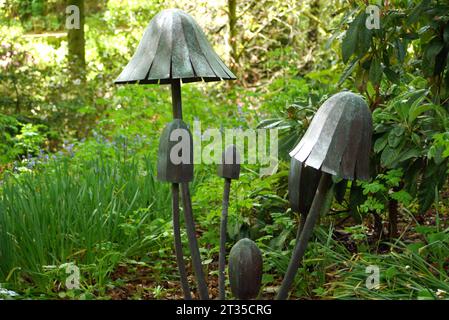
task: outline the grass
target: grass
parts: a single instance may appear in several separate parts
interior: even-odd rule
[[[94,268],[93,282],[101,286],[102,282],[120,260],[127,257],[141,256],[161,249],[161,237],[170,238],[166,231],[170,229],[170,195],[168,185],[155,181],[155,166],[150,157],[137,155],[126,158],[119,154],[113,156],[100,150],[93,158],[61,156],[42,165],[33,171],[17,174],[6,174],[2,183],[0,206],[0,283],[26,284],[42,288],[48,287],[48,271],[66,263],[73,263]]]
[[[388,300],[409,299],[449,299],[449,278],[448,274],[449,258],[449,235],[447,231],[427,230],[423,242],[419,241],[410,242],[398,241],[389,244],[391,250],[384,254],[369,251],[359,252],[354,253],[349,251],[343,242],[339,242],[333,238],[333,228],[326,229],[320,228],[316,231],[317,240],[311,244],[305,262],[305,266],[300,269],[296,285],[297,290],[296,294],[304,298],[337,299],[384,299]],[[368,277],[372,274],[368,271],[370,266],[375,266],[379,268],[379,286],[369,289],[366,284]],[[416,225],[415,230],[421,230],[422,226]],[[308,283],[312,283],[312,291],[311,289]]]
[[[388,245],[391,250],[380,254],[374,246],[369,247],[363,238],[359,240],[358,247],[354,253],[354,248],[348,249],[349,244],[348,240],[336,240],[335,235],[335,228],[331,225],[318,227],[315,231],[314,238],[310,243],[306,253],[304,262],[298,271],[290,298],[295,299],[341,299],[346,300],[361,299],[374,300],[383,299],[387,300],[430,299],[449,299],[449,229],[441,230],[435,226],[425,226],[417,224],[410,232],[417,236],[418,240],[398,240],[393,243],[384,243],[383,246]],[[291,254],[291,245],[287,248],[282,250],[258,243],[264,254],[263,296],[268,297],[275,291],[287,267]],[[373,266],[379,267],[379,286],[372,288],[367,287],[367,282],[372,274],[368,268]]]
[[[86,141],[76,154],[62,155],[40,164],[32,170],[4,174],[0,189],[0,286],[18,292],[21,298],[74,298],[78,299],[109,298],[112,289],[126,288],[128,278],[133,284],[140,283],[143,274],[147,282],[142,291],[133,292],[131,298],[177,296],[179,287],[166,287],[170,283],[178,283],[173,254],[170,195],[169,185],[155,181],[155,156],[144,154],[129,141],[100,141]],[[335,231],[332,225],[323,225],[317,229],[295,281],[292,298],[317,299],[445,299],[449,290],[449,233],[438,224],[434,225],[415,225],[412,232],[420,237],[390,244],[390,252],[380,255],[366,240],[366,234],[362,226],[347,227],[356,243],[356,252],[348,250],[346,242],[335,239]],[[273,178],[275,182],[260,181],[257,185],[251,184],[252,175],[244,171],[241,180],[235,184],[235,207],[231,208],[235,218],[254,219],[267,211],[271,217],[254,233],[254,237],[264,254],[263,298],[269,298],[277,288],[290,259],[296,225],[291,213],[282,211],[285,200],[276,198],[260,198],[273,184],[283,183],[282,175]],[[217,249],[219,216],[222,181],[216,177],[212,167],[198,166],[192,190],[198,229],[202,231],[200,240],[205,267],[211,276],[216,271],[212,262]],[[71,263],[80,268],[81,277],[80,290],[66,290],[65,283]],[[376,289],[368,289],[365,285],[368,275],[366,268],[373,265],[380,268],[380,286]],[[116,277],[117,271],[124,268],[130,271]],[[255,197],[243,197],[253,192]],[[229,245],[236,240],[231,236]]]

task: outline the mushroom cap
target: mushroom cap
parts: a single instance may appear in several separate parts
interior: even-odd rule
[[[350,180],[358,179],[368,180],[370,176],[369,169],[369,157],[371,148],[372,128],[372,117],[368,106],[361,96],[345,90],[332,96],[324,102],[315,115],[308,129],[299,143],[290,153],[292,157],[308,166],[339,177]]]
[[[228,69],[215,52],[209,43],[204,33],[192,17],[180,9],[168,9],[160,12],[152,19],[146,29],[134,55],[120,75],[115,81],[116,84],[132,83],[149,84],[170,84],[172,79],[180,79],[184,82],[232,80],[236,79],[235,75]]]
[[[217,174],[221,177],[229,179],[239,179],[240,171],[240,161],[241,163],[240,155],[235,145],[230,145],[223,151],[222,156],[221,163],[218,164],[217,170]]]
[[[288,180],[288,192],[290,205],[293,211],[302,214],[307,215],[311,207],[321,176],[322,172],[309,166],[306,166],[294,158],[291,158],[289,175]]]

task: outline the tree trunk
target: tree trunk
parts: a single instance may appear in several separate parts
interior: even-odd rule
[[[235,68],[238,64],[237,39],[236,40],[237,35],[237,31],[236,27],[237,21],[236,9],[237,5],[236,0],[228,0],[228,12],[229,26],[230,34],[231,56],[231,68]]]
[[[307,35],[307,45],[313,53],[317,49],[318,43],[318,34],[319,34],[318,30],[319,24],[316,19],[320,14],[320,1],[318,0],[311,1],[310,8],[309,25]],[[305,73],[309,72],[313,66],[313,59],[307,61],[303,68]]]
[[[85,48],[84,27],[85,21],[84,4],[84,0],[67,0],[67,5],[76,5],[79,9],[79,28],[74,28],[68,29],[68,62],[71,78],[74,80],[79,80],[84,82],[85,76]]]

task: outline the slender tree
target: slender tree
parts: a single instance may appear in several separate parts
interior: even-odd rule
[[[321,11],[320,6],[320,0],[313,0],[310,4],[310,11],[308,15],[309,23],[307,34],[307,41],[308,47],[312,49],[312,53],[316,53],[319,48],[319,21],[317,17],[319,17]],[[310,58],[306,63],[303,68],[305,73],[307,73],[313,69],[313,64],[314,60]]]
[[[238,63],[237,40],[236,42],[237,32],[237,27],[236,29],[237,19],[236,11],[237,5],[237,1],[235,0],[228,0],[228,12],[229,28],[230,34],[231,56],[232,59],[231,64],[231,68],[234,68]]]
[[[67,6],[74,5],[79,9],[79,26],[77,23],[77,27],[73,27],[68,29],[68,60],[69,68],[72,79],[79,79],[83,81],[85,78],[85,41],[84,32],[85,16],[84,7],[85,0],[67,0]],[[74,18],[78,18],[76,12]]]

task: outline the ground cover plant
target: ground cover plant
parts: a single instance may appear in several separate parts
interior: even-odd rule
[[[278,169],[273,175],[259,176],[260,164],[242,164],[239,179],[232,180],[225,243],[227,255],[236,242],[249,237],[260,249],[263,259],[260,299],[274,299],[286,272],[294,247],[300,215],[290,208],[288,188],[291,149],[301,140],[318,108],[335,93],[346,90],[359,94],[367,103],[373,119],[373,149],[370,155],[370,180],[348,182],[334,177],[334,199],[327,214],[321,215],[292,285],[289,299],[447,299],[449,294],[448,226],[449,90],[449,6],[443,1],[318,1],[175,1],[29,1],[13,0],[0,2],[0,299],[183,299],[174,253],[170,186],[156,180],[158,142],[165,124],[172,120],[170,89],[166,86],[116,86],[112,84],[132,56],[150,19],[164,8],[177,7],[192,15],[202,28],[213,48],[238,78],[235,82],[184,84],[182,88],[183,116],[195,139],[203,138],[203,147],[211,141],[201,134],[207,129],[278,129]],[[219,296],[218,280],[223,183],[214,164],[195,164],[194,179],[190,186],[200,254],[212,299]],[[83,2],[84,34],[81,40],[68,34],[66,6]],[[367,28],[371,17],[368,4],[379,8],[380,27]],[[185,262],[193,297],[198,298],[191,260]],[[181,233],[185,257],[189,256],[187,234]],[[233,298],[226,277],[226,298]],[[378,284],[371,276],[380,271]],[[193,131],[199,121],[203,132]],[[73,58],[85,62],[71,66]]]

